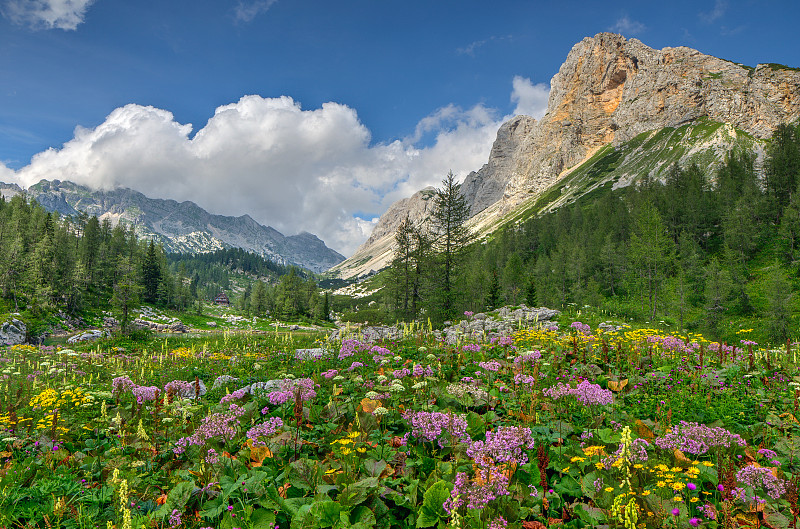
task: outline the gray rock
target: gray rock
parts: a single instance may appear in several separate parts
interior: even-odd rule
[[[3,323],[0,327],[0,345],[17,345],[26,342],[27,330],[25,323],[18,319],[12,317],[12,319]]]
[[[89,330],[70,337],[67,341],[69,344],[73,344],[86,341],[93,341],[102,338],[108,335],[105,331],[96,329],[94,330]]]
[[[311,348],[307,349],[295,349],[295,358],[299,360],[310,360],[323,358],[326,354],[326,351],[322,348]]]

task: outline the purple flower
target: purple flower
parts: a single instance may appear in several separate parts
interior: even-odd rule
[[[678,449],[683,452],[698,455],[704,454],[713,448],[728,448],[734,445],[746,446],[746,442],[738,434],[734,434],[720,427],[711,427],[696,423],[681,421],[679,425],[673,428],[671,432],[662,437],[655,439],[655,443],[658,448],[672,450]]]
[[[268,421],[252,428],[247,431],[247,436],[249,439],[253,439],[253,446],[264,446],[267,444],[260,439],[264,437],[269,437],[275,434],[284,424],[281,418],[277,417],[271,417]]]
[[[464,442],[469,443],[471,440],[467,432],[467,423],[464,415],[455,415],[451,413],[431,412],[420,411],[411,413],[409,422],[411,423],[412,429],[411,435],[428,441],[437,441],[440,447],[445,447],[452,443]]]
[[[694,483],[689,482],[686,486],[688,490],[693,491],[694,491],[698,488],[697,487]]]
[[[677,508],[673,508],[671,512],[672,514],[672,515],[677,517],[680,513],[680,509],[676,507]]]
[[[779,499],[786,491],[786,486],[783,480],[775,476],[769,468],[759,467],[748,465],[739,470],[736,474],[736,479],[741,483],[749,486],[755,489],[763,488],[772,499]],[[743,494],[738,496],[744,501]],[[757,496],[752,496],[754,500],[758,498]]]

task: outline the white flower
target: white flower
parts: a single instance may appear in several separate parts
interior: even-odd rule
[[[401,361],[402,359],[402,357],[400,356],[395,356],[392,358],[396,361]]]
[[[414,390],[418,390],[426,387],[428,382],[422,381],[413,385],[412,388]]]
[[[365,396],[369,399],[371,400],[375,400],[381,395],[374,391],[368,391]]]
[[[382,407],[377,407],[373,412],[374,417],[375,416],[382,416],[388,414],[389,412],[387,408],[380,406]]]
[[[333,378],[334,381],[340,381],[345,380],[345,377],[341,376],[343,375],[338,375]]]
[[[380,375],[377,377],[377,381],[382,384],[383,383],[385,383],[388,379],[389,378],[384,375]]]

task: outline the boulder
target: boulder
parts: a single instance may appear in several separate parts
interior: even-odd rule
[[[67,341],[69,344],[73,344],[85,341],[93,341],[107,336],[107,332],[97,329],[89,330],[70,337]]]
[[[13,318],[12,319],[3,323],[0,327],[0,345],[15,345],[24,343],[26,341],[27,329],[26,324],[19,319]]]

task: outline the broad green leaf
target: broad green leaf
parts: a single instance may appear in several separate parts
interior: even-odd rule
[[[315,526],[324,528],[328,527],[332,527],[339,522],[343,507],[337,502],[330,500],[325,500],[327,501],[316,502],[311,505],[310,512],[316,522]]]

